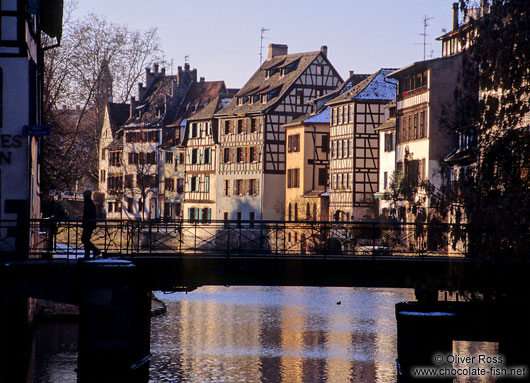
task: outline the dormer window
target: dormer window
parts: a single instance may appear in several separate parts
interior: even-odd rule
[[[239,106],[243,105],[244,101],[243,103],[243,97],[237,97],[237,105]]]

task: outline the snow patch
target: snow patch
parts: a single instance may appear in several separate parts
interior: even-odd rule
[[[392,100],[396,97],[397,81],[396,79],[389,78],[385,78],[385,76],[392,72],[392,69],[382,69],[375,77],[354,99],[377,100]]]
[[[328,107],[319,113],[316,114],[304,120],[304,123],[330,123],[330,108],[328,105]]]
[[[409,316],[424,316],[437,317],[435,316],[444,317],[452,316],[456,315],[454,313],[444,312],[424,312],[406,311],[402,311],[398,314]]]

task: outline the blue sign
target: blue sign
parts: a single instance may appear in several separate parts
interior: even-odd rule
[[[23,130],[23,135],[26,136],[50,136],[51,132],[51,126],[49,125],[24,125]]]

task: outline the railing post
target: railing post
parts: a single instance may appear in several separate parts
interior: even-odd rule
[[[227,220],[226,229],[227,227],[227,243],[226,247],[227,257],[228,259],[230,256],[230,222],[231,221]]]

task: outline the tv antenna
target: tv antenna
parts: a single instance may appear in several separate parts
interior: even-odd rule
[[[429,35],[427,33],[427,28],[429,25],[428,21],[432,19],[434,19],[434,17],[428,17],[428,15],[425,15],[424,18],[424,31],[419,35],[423,36],[423,43],[416,43],[418,44],[422,44],[423,46],[423,59],[425,62],[426,58],[426,46],[431,44],[429,43],[427,43],[426,39]]]
[[[263,53],[262,55],[263,46],[264,34],[265,32],[271,30],[264,27],[261,28],[260,45],[260,66],[261,66],[263,59]]]

